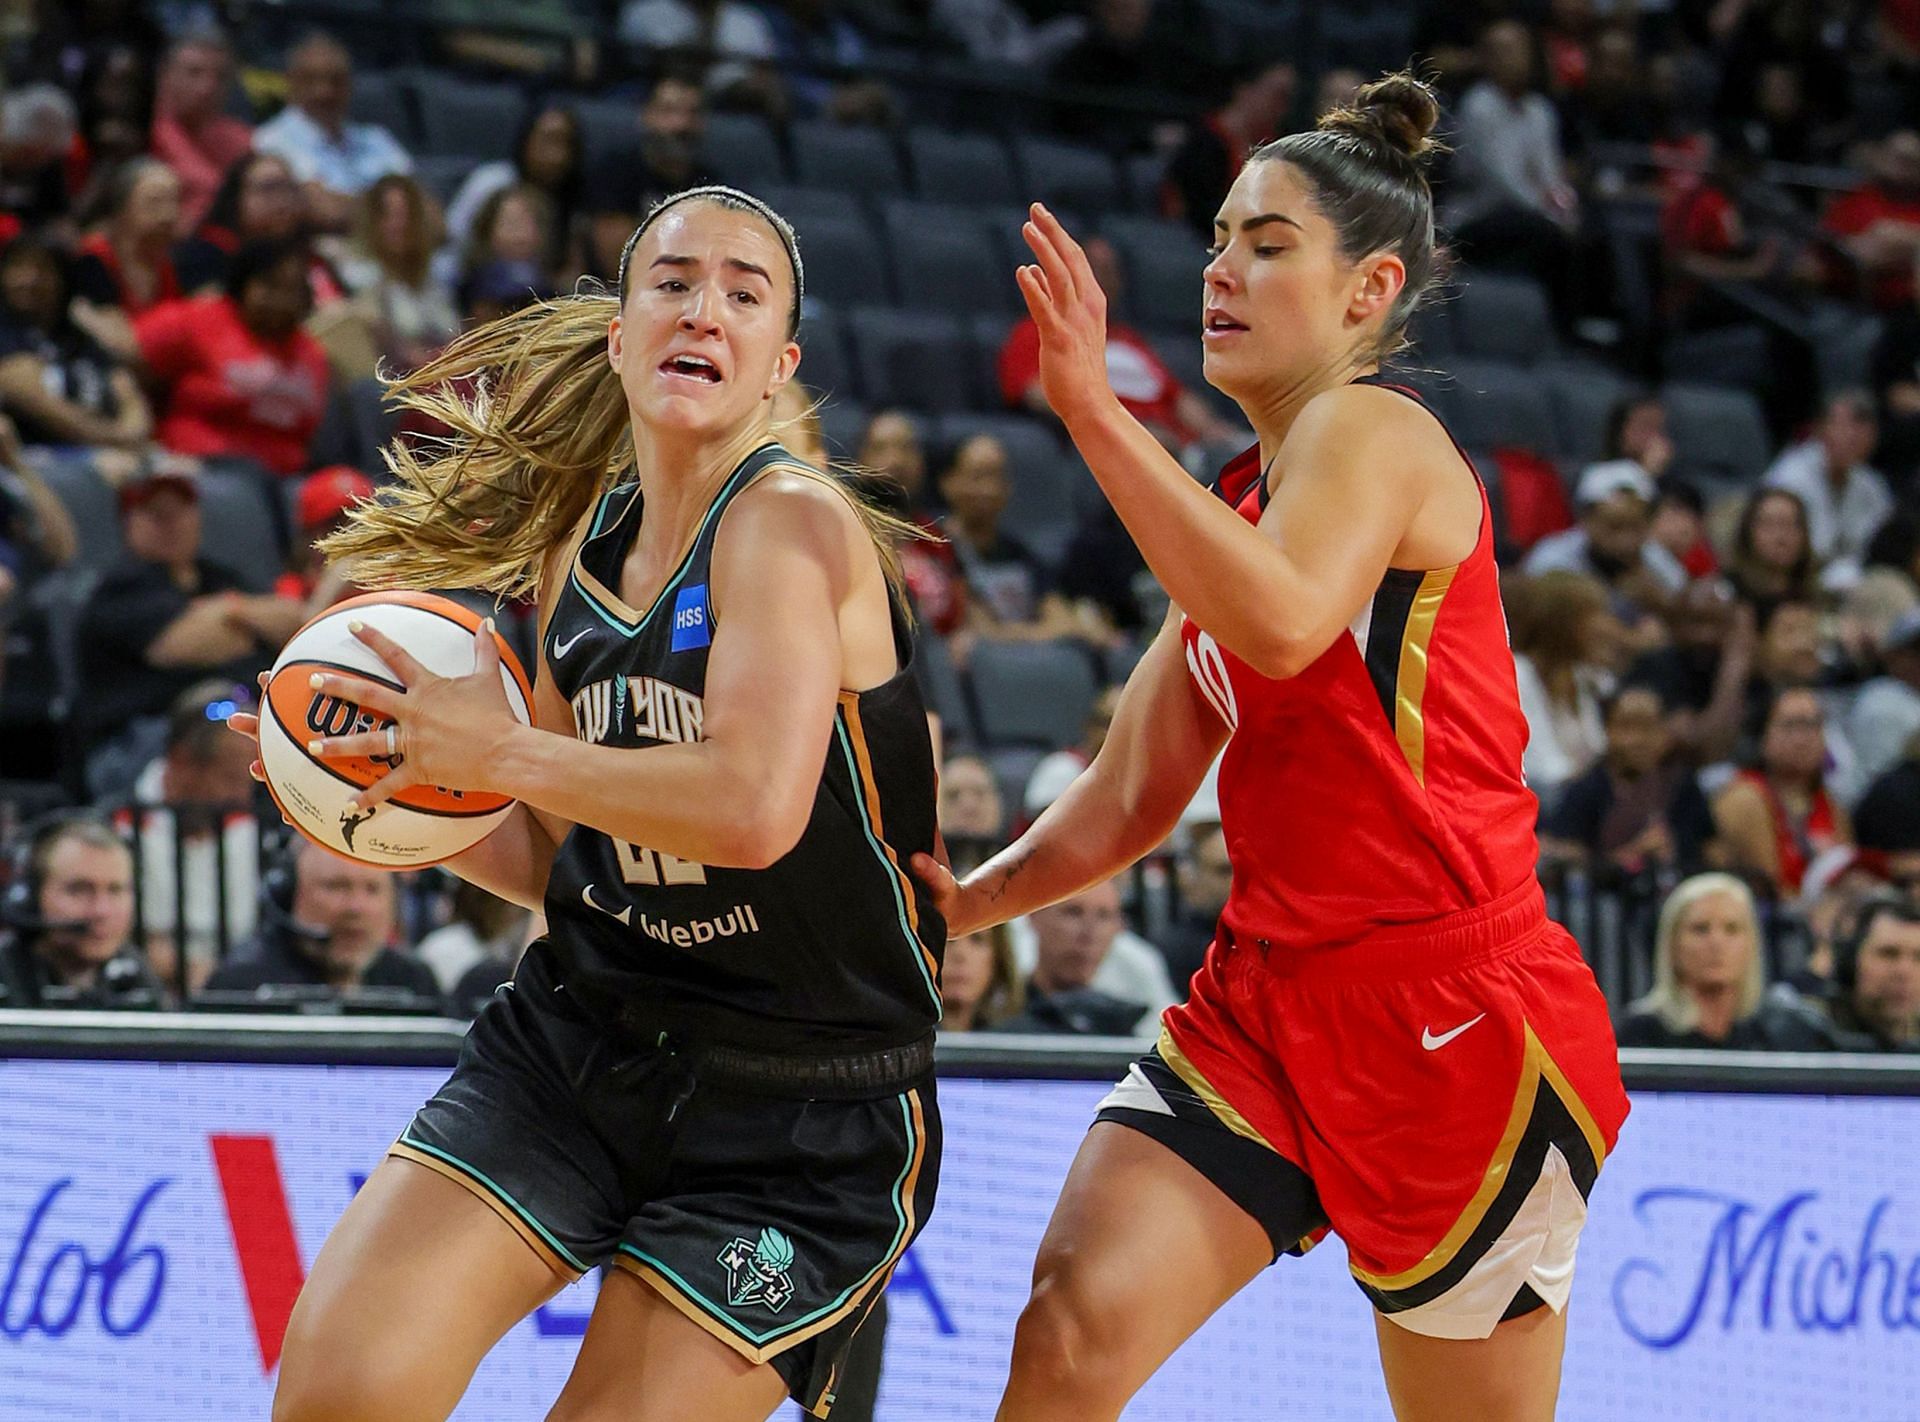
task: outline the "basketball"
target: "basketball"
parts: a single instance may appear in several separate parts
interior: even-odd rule
[[[308,741],[380,729],[388,720],[309,685],[315,672],[343,673],[401,688],[392,671],[349,628],[360,620],[397,642],[436,676],[470,676],[474,667],[473,640],[483,618],[465,606],[435,594],[388,592],[363,595],[338,603],[307,623],[289,640],[272,668],[260,709],[259,749],[268,788],[285,816],[305,836],[331,852],[368,865],[411,869],[438,863],[471,847],[497,827],[514,803],[502,795],[417,785],[368,810],[355,809],[351,798],[385,774],[391,766],[385,755],[319,760],[307,751]],[[518,658],[496,632],[504,691],[515,716],[530,724],[532,690]]]

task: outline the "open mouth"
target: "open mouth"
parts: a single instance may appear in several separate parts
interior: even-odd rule
[[[718,384],[722,378],[719,368],[712,362],[698,355],[682,354],[668,358],[660,367],[662,372],[675,377],[694,380],[709,384]]]
[[[1204,333],[1208,336],[1247,331],[1249,327],[1218,311],[1207,312],[1204,323]]]

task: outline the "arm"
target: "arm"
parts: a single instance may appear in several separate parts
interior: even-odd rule
[[[146,646],[144,657],[149,665],[158,668],[213,666],[245,656],[259,645],[252,631],[234,619],[234,594],[218,593],[197,597]]]
[[[1760,792],[1747,781],[1735,781],[1722,790],[1713,805],[1714,820],[1721,840],[1731,857],[1733,867],[1759,871],[1777,885],[1779,881],[1779,864],[1771,816]]]
[[[1181,613],[1177,606],[1127,684],[1101,753],[1017,842],[981,866],[961,886],[930,856],[916,855],[913,869],[934,891],[952,934],[962,934],[1028,913],[1104,881],[1155,848],[1172,831],[1227,737],[1227,728],[1195,692],[1190,682],[1180,635]]]
[[[123,447],[135,447],[146,443],[154,431],[151,407],[131,370],[123,368],[113,371],[111,386],[117,410],[113,425],[114,437],[110,442]]]
[[[17,354],[0,361],[0,404],[18,412],[67,443],[117,446],[128,442],[121,431],[120,422],[99,416],[47,390],[44,379],[45,363],[32,354]]]
[[[22,462],[15,432],[10,422],[0,415],[0,464],[11,470],[19,482],[31,513],[34,541],[45,560],[54,567],[66,566],[78,553],[78,539],[72,516],[59,496],[52,491],[40,475]]]

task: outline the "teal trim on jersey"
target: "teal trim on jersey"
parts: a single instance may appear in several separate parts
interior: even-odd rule
[[[473,1166],[446,1151],[415,1139],[403,1132],[399,1143],[442,1160],[483,1185],[525,1223],[558,1255],[581,1274],[588,1273],[590,1266],[582,1262],[510,1194]]]
[[[709,506],[686,556],[638,623],[630,623],[598,600],[578,579],[577,568],[569,571],[569,582],[586,604],[610,627],[628,637],[636,636],[650,624],[654,614],[684,580],[710,526],[745,474],[765,468],[764,463],[756,464],[757,457],[770,448],[779,448],[776,442],[760,447],[744,459]],[[589,539],[598,535],[598,517],[595,530],[590,532]],[[606,513],[604,503],[600,515]]]
[[[866,839],[876,858],[892,894],[903,933],[913,948],[915,965],[926,986],[931,1000],[937,1011],[943,1006],[938,987],[926,969],[927,952],[912,924],[901,889],[900,874],[896,872],[872,827],[862,791],[862,781],[846,728],[844,711],[836,710],[835,734],[851,777],[854,804]]]
[[[903,1253],[909,1227],[905,1207],[905,1183],[921,1150],[912,1122],[911,1092],[896,1098],[901,1108],[908,1146],[905,1163],[892,1188],[890,1198],[898,1226],[895,1235],[879,1263],[832,1300],[803,1316],[759,1333],[742,1325],[730,1312],[701,1293],[662,1260],[624,1241],[618,1245],[618,1251],[640,1260],[672,1283],[680,1292],[729,1329],[756,1346],[772,1342],[803,1327],[842,1306],[848,1298],[867,1285]]]

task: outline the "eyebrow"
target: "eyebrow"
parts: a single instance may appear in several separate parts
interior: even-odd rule
[[[656,258],[649,269],[665,266],[676,268],[687,268],[699,266],[699,259],[689,255],[666,254]],[[723,266],[758,276],[772,285],[771,275],[759,265],[737,258],[729,257],[722,260]]]
[[[1241,233],[1247,233],[1274,223],[1283,223],[1304,232],[1302,225],[1294,219],[1283,214],[1272,212],[1245,219],[1240,226]],[[1219,229],[1229,229],[1229,224],[1222,218],[1215,218],[1214,226]]]

